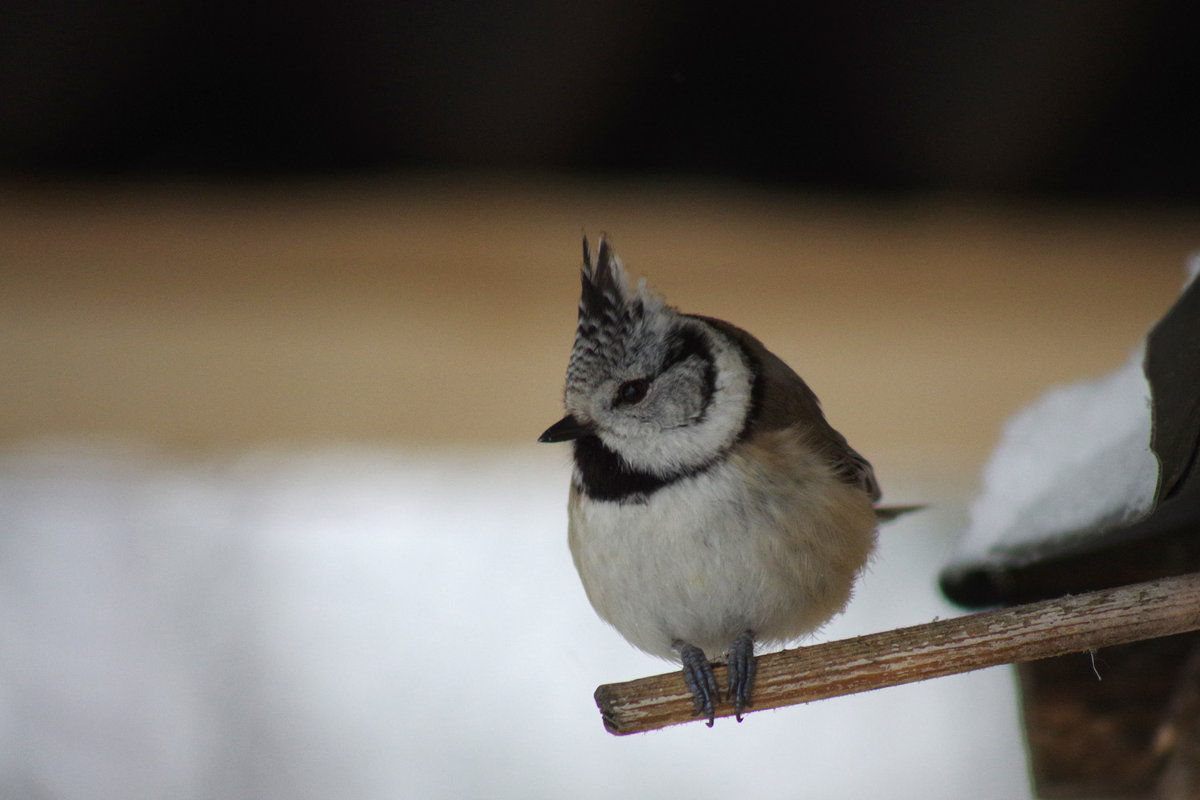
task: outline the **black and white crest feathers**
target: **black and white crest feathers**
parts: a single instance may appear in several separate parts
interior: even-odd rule
[[[594,262],[587,239],[583,239],[583,264],[581,270],[581,292],[575,342],[567,373],[567,388],[584,386],[594,376],[611,373],[618,365],[625,363],[628,348],[638,332],[645,325],[648,316],[659,312],[663,309],[662,301],[642,284],[631,288],[629,278],[620,261],[602,234]]]

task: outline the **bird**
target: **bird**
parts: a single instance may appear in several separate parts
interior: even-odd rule
[[[752,704],[757,648],[785,645],[813,632],[843,610],[876,544],[878,522],[910,509],[876,509],[882,495],[872,467],[826,420],[817,397],[802,378],[751,334],[721,319],[680,312],[642,280],[634,285],[606,236],[600,236],[594,260],[585,234],[578,319],[563,392],[565,415],[538,437],[542,443],[572,442],[573,462],[568,503],[568,540],[574,564],[593,610],[638,650],[679,663],[697,715],[712,727],[718,705],[728,699],[738,722]],[[723,698],[709,657],[724,655],[729,681]]]

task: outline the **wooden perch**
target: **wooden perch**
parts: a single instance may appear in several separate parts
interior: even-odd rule
[[[1200,629],[1200,572],[1071,596],[759,656],[752,712],[960,673],[1001,664],[1031,661],[1193,631]],[[617,736],[694,721],[692,699],[679,671],[600,687],[594,695],[606,728]],[[724,686],[726,669],[718,664],[715,669],[718,684]],[[733,710],[727,703],[718,708],[718,716],[730,716]]]

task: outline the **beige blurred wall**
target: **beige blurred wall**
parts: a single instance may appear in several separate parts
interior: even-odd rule
[[[1102,374],[1118,366],[1178,293],[1187,255],[1200,248],[1198,209],[1022,205],[949,198],[874,201],[757,192],[738,187],[688,184],[575,183],[495,177],[259,185],[7,185],[0,196],[0,444],[50,436],[118,436],[182,447],[223,448],[282,442],[303,444],[350,440],[392,444],[528,443],[556,417],[577,302],[580,233],[608,231],[627,265],[683,309],[726,318],[752,331],[799,371],[822,397],[829,417],[872,460],[897,470],[912,462],[973,471],[987,455],[1006,416],[1053,384]]]

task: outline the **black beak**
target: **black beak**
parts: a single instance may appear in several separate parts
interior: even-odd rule
[[[577,439],[592,432],[591,425],[579,422],[573,415],[568,415],[553,425],[538,437],[538,443],[554,443]]]

